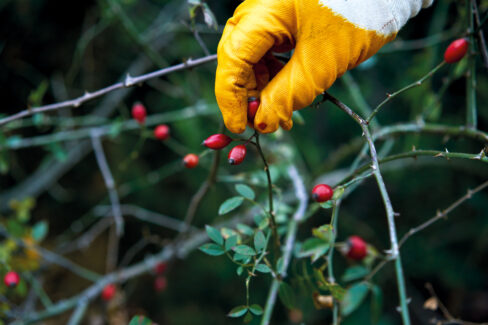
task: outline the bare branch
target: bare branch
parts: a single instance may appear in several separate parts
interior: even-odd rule
[[[93,92],[87,92],[83,95],[74,99],[62,102],[31,108],[7,117],[0,119],[0,126],[4,125],[12,121],[26,117],[36,113],[44,112],[61,109],[62,108],[76,108],[88,101],[105,95],[116,90],[133,86],[154,78],[160,77],[173,72],[189,69],[209,62],[215,61],[217,56],[215,55],[208,56],[196,59],[190,59],[180,64],[155,71],[136,77],[132,77],[127,73],[125,80],[95,91]]]
[[[117,192],[115,188],[115,183],[111,172],[106,159],[100,139],[99,135],[96,129],[93,129],[91,135],[92,145],[95,153],[96,159],[104,180],[106,186],[108,191],[110,200],[112,205],[112,209],[114,220],[115,220],[117,236],[122,236],[124,229],[124,223],[120,207],[120,203],[119,198]]]

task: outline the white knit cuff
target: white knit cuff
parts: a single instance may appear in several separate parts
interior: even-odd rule
[[[386,0],[390,4],[393,15],[396,21],[398,30],[402,28],[410,18],[416,16],[421,9],[430,6],[434,0]]]

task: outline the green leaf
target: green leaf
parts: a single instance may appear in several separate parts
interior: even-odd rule
[[[254,233],[253,229],[250,227],[244,224],[238,224],[237,226],[237,230],[241,233],[245,235],[252,236]]]
[[[248,186],[243,184],[239,184],[235,186],[237,192],[242,195],[242,196],[251,200],[254,200],[255,198],[255,194],[253,190]]]
[[[245,245],[237,245],[239,246],[235,246],[233,249],[236,253],[247,256],[252,256],[256,255],[256,253],[254,249],[249,246]]]
[[[259,231],[255,234],[254,239],[254,246],[257,252],[260,252],[265,248],[266,244],[266,239],[263,232],[261,231]]]
[[[49,85],[47,80],[43,80],[38,86],[35,90],[31,91],[28,97],[28,100],[29,106],[39,106],[42,104],[42,100],[44,96],[45,95]]]
[[[235,246],[236,246],[238,241],[238,237],[237,234],[226,239],[225,244],[225,251],[229,251],[230,250]]]
[[[243,316],[248,310],[247,306],[243,305],[235,307],[228,313],[229,318],[230,317],[237,318]]]
[[[322,240],[317,238],[310,238],[303,243],[302,249],[298,256],[300,258],[312,256],[312,263],[316,261],[319,258],[327,253],[330,247],[330,245]]]
[[[281,301],[287,308],[292,309],[294,308],[295,304],[295,295],[293,290],[292,287],[285,282],[281,282],[280,284],[279,291],[279,296]]]
[[[346,293],[346,290],[338,284],[336,283],[328,283],[328,288],[332,295],[336,300],[341,301],[343,300]]]
[[[333,194],[332,200],[336,200],[341,198],[343,196],[344,192],[344,187],[340,186],[341,187],[336,188]]]
[[[216,244],[211,243],[207,243],[199,247],[200,250],[205,253],[212,256],[217,256],[221,255],[225,253],[224,249],[220,246]]]
[[[65,149],[58,143],[50,143],[46,148],[54,155],[55,159],[61,162],[65,161],[66,160],[68,155]]]
[[[348,316],[353,312],[359,307],[366,297],[369,290],[369,286],[363,282],[355,284],[348,289],[341,303],[341,314],[344,316]]]
[[[314,236],[326,242],[331,242],[334,238],[334,234],[332,225],[326,224],[314,229],[313,227],[312,232],[313,236]]]
[[[237,262],[242,262],[242,264],[246,264],[250,261],[251,257],[251,256],[239,254],[240,253],[235,253],[233,257],[233,260]]]
[[[259,264],[255,266],[255,270],[260,272],[263,273],[270,273],[271,271],[271,269],[265,264]]]
[[[223,215],[228,213],[237,208],[243,203],[244,198],[240,196],[236,196],[238,197],[233,197],[223,202],[219,208],[219,215]]]
[[[332,295],[335,299],[339,301],[343,300],[344,296],[345,296],[346,290],[336,283],[329,283],[325,278],[323,273],[320,269],[314,268],[313,270],[313,274],[318,286],[321,290],[326,290],[330,291]]]
[[[276,269],[278,273],[281,273],[283,271],[284,261],[283,257],[281,257],[277,260],[276,265]]]
[[[23,236],[25,227],[18,221],[13,219],[11,219],[7,221],[7,230],[9,234],[15,237],[19,238]]]
[[[348,267],[342,277],[342,281],[346,282],[360,279],[367,275],[369,272],[369,270],[363,266],[359,265],[356,266]]]
[[[263,309],[260,305],[256,304],[254,304],[249,307],[250,312],[257,316],[261,315],[263,313]]]
[[[152,325],[153,323],[150,319],[144,316],[134,316],[131,320],[129,324],[130,325]]]
[[[211,239],[216,243],[220,245],[222,245],[224,244],[224,240],[222,236],[219,231],[215,228],[208,225],[205,225],[207,234],[209,237]]]
[[[239,266],[236,270],[237,275],[239,276],[243,273],[244,269],[242,266]]]
[[[330,200],[319,204],[322,208],[327,209],[329,209],[333,207],[334,203],[334,201],[332,200]]]
[[[268,227],[269,223],[269,218],[265,216],[261,215],[255,215],[254,218],[255,223],[258,227],[260,229],[264,229]]]
[[[42,241],[44,239],[48,232],[48,223],[45,221],[41,221],[37,223],[36,223],[32,229],[32,236],[35,241],[38,242]]]
[[[253,318],[252,314],[249,311],[245,316],[243,320],[244,324],[245,322],[246,324],[251,322]]]
[[[380,287],[374,284],[371,288],[372,295],[371,306],[371,314],[372,324],[377,324],[379,321],[381,317],[382,312],[383,298],[382,292]]]

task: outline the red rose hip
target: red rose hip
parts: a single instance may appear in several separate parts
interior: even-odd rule
[[[194,168],[198,165],[199,159],[199,157],[195,154],[187,154],[183,159],[184,166],[189,169]]]
[[[10,271],[6,273],[4,277],[4,282],[7,287],[11,287],[12,288],[17,286],[20,280],[20,277],[17,272],[13,271]]]
[[[170,129],[168,125],[162,124],[163,125],[158,125],[154,130],[154,135],[156,139],[161,140],[165,140],[169,138],[170,134]]]
[[[325,184],[318,184],[313,188],[312,193],[312,197],[315,201],[320,203],[325,202],[331,199],[333,195],[333,190],[329,185]]]
[[[154,284],[154,288],[156,292],[161,292],[165,290],[167,286],[167,281],[166,277],[162,276],[157,276],[155,279]]]
[[[247,113],[248,121],[251,121],[249,122],[254,123],[254,119],[260,104],[259,100],[257,98],[253,97],[249,97],[248,100],[248,109]]]
[[[347,243],[347,251],[346,256],[351,259],[354,260],[361,260],[365,257],[367,256],[367,245],[366,243],[361,237],[353,235],[348,238]]]
[[[132,116],[139,124],[144,124],[146,117],[147,114],[146,109],[144,105],[140,103],[135,103],[132,107],[132,112],[131,110]]]
[[[454,63],[459,61],[464,57],[467,52],[469,47],[469,43],[467,39],[466,38],[462,38],[456,40],[451,43],[450,44],[445,51],[444,55],[444,59],[446,63]]]
[[[154,271],[155,273],[159,275],[163,274],[166,270],[167,268],[167,264],[163,262],[162,262],[160,263],[159,263],[155,266]]]
[[[107,301],[111,300],[114,296],[116,292],[116,286],[113,284],[109,284],[105,286],[102,291],[101,296],[103,300]]]
[[[222,134],[216,134],[209,136],[205,141],[204,139],[203,145],[211,149],[217,150],[221,149],[225,147],[232,142],[232,140],[229,136]]]
[[[238,165],[242,163],[246,155],[247,151],[247,149],[245,145],[237,145],[231,149],[228,155],[228,160],[229,164],[234,165]]]

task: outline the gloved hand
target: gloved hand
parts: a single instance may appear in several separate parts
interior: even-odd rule
[[[247,99],[252,96],[259,98],[261,103],[254,121],[254,127],[261,132],[267,133],[276,131],[279,125],[288,131],[292,126],[292,112],[310,105],[316,96],[331,86],[336,79],[348,70],[356,66],[374,54],[385,44],[395,38],[396,34],[409,18],[415,16],[421,8],[430,5],[433,0],[245,0],[236,10],[233,17],[228,20],[218,47],[218,65],[216,75],[215,93],[226,126],[232,133],[240,133],[244,131],[247,123]],[[291,59],[285,66],[270,53],[289,51],[295,48]]]

